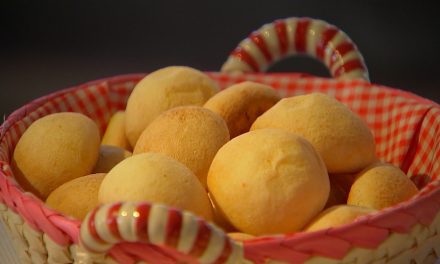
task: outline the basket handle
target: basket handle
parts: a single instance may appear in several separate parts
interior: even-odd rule
[[[353,79],[360,78],[369,81],[368,71],[364,61],[363,57],[351,39],[342,31],[336,27],[324,21],[310,18],[291,18],[277,20],[263,26],[259,29],[253,32],[234,49],[222,67],[221,72],[257,72],[264,71],[272,64],[282,59],[292,55],[305,54],[317,59],[324,63],[333,77],[340,79]]]
[[[98,207],[88,214],[81,225],[80,234],[80,244],[88,251],[94,253],[107,253],[115,244],[126,242],[139,242],[175,250],[192,260],[190,263],[239,263],[243,258],[243,251],[242,244],[231,239],[219,228],[186,211],[181,211],[173,208],[158,204],[126,202],[108,204]],[[178,260],[180,256],[171,256]]]

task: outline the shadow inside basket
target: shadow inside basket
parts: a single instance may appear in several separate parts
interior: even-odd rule
[[[440,209],[439,187],[440,163],[440,107],[435,103],[409,93],[358,80],[339,80],[311,77],[300,74],[253,74],[231,75],[219,73],[207,73],[216,81],[222,89],[236,83],[247,80],[265,83],[275,88],[285,97],[315,92],[322,92],[335,97],[363,118],[375,134],[376,152],[380,159],[400,167],[414,182],[421,190],[417,196],[408,201],[366,217],[362,217],[354,223],[343,227],[309,233],[292,234],[267,238],[259,238],[244,243],[246,255],[252,255],[254,259],[275,255],[281,256],[292,254],[292,250],[296,252],[296,260],[310,257],[310,254],[319,254],[337,259],[353,246],[375,248],[391,231],[406,232],[417,223],[429,225]],[[80,221],[67,218],[47,208],[34,196],[23,192],[16,184],[9,166],[15,145],[28,126],[37,119],[51,113],[69,111],[80,112],[94,119],[103,134],[108,121],[114,112],[125,109],[126,102],[131,91],[144,74],[134,74],[114,77],[96,81],[57,92],[33,101],[14,112],[3,123],[0,130],[0,201],[19,214],[35,229],[49,234],[54,241],[62,245],[78,241]],[[117,259],[124,255],[119,251],[131,251],[123,246],[114,247],[112,255]],[[151,253],[170,255],[165,248],[150,247]]]

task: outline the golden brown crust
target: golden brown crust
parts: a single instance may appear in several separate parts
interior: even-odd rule
[[[231,140],[221,148],[213,160],[208,175],[208,187],[216,206],[239,231],[254,235],[294,232],[300,230],[311,218],[322,210],[327,200],[329,191],[329,180],[325,166],[318,154],[305,139],[279,129],[262,129],[243,134]]]
[[[352,222],[357,218],[361,216],[369,214],[375,212],[376,210],[368,208],[356,206],[348,205],[337,205],[339,206],[334,206],[327,209],[322,212],[312,220],[312,222],[304,229],[307,231],[314,231],[327,228],[340,226],[341,225],[348,224]]]
[[[206,191],[193,173],[181,163],[169,157],[159,153],[148,152],[135,155],[124,160],[117,165],[107,174],[100,187],[99,194],[99,201],[102,203],[110,203],[120,201],[129,201],[136,202],[149,201],[155,203],[161,203],[178,208],[191,211],[198,215],[202,216],[208,220],[212,220],[212,208]]]
[[[138,83],[132,92],[128,100],[126,109],[125,126],[126,135],[132,147],[134,147],[137,140],[143,131],[158,115],[167,110],[178,106],[191,105],[201,106],[212,96],[218,91],[217,85],[205,74],[193,68],[180,66],[172,66],[160,69],[148,75]]]
[[[99,187],[106,174],[104,173],[98,173],[80,177],[65,183],[53,191],[48,197],[45,203],[50,207],[76,219],[83,220],[88,212],[98,206],[98,195]]]
[[[206,178],[209,167],[216,153],[229,139],[229,133],[225,121],[215,113],[205,108],[194,106],[185,106],[171,109],[163,113],[159,116],[144,130],[137,143],[134,150],[135,155],[140,153],[149,152],[158,152],[169,156],[181,162],[194,172],[202,184],[206,187]]]
[[[361,171],[357,176],[350,190],[348,200],[348,204],[360,206],[377,209],[377,210],[392,206],[403,201],[407,200],[416,194],[418,190],[414,183],[409,179],[407,175],[397,167],[390,164],[377,163]]]
[[[327,95],[319,93],[310,94],[285,98],[281,100],[257,119],[252,126],[251,130],[266,128],[280,128],[302,136],[311,142],[323,159],[330,174],[331,173],[354,173],[361,170],[376,160],[374,136],[364,121],[347,107],[333,98]]]
[[[98,128],[92,120],[84,115],[77,113],[65,112],[48,115],[35,121],[24,133],[20,139],[14,151],[12,165],[15,177],[19,183],[24,189],[32,192],[41,198],[46,199],[50,192],[62,184],[78,177],[90,174],[98,158],[100,141],[100,137]]]
[[[110,145],[120,147],[127,150],[131,150],[131,147],[125,134],[125,111],[118,111],[114,113],[110,119],[105,132],[102,139],[101,144],[104,145]]]
[[[276,90],[267,85],[248,81],[233,85],[218,93],[212,97],[205,103],[204,107],[213,111],[220,115],[227,123],[231,137],[232,138],[249,131],[250,128],[255,119],[270,108],[281,99]]]

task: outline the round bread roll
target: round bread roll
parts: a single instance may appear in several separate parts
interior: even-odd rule
[[[13,155],[12,168],[15,176],[18,182],[24,189],[32,192],[44,200],[56,188],[62,184],[78,177],[90,174],[95,166],[99,154],[100,136],[98,127],[91,119],[86,116],[79,113],[64,112],[60,113],[51,114],[41,118],[32,123],[24,133],[17,144]]]
[[[188,67],[176,66],[171,66],[156,71],[148,75],[137,84],[129,97],[126,108],[125,125],[126,135],[130,144],[134,147],[143,130],[161,113],[167,110],[178,106],[189,105],[196,105],[201,106],[212,96],[218,91],[217,85],[205,74],[197,70]]]
[[[229,133],[225,121],[217,114],[205,108],[194,106],[185,106],[171,109],[163,113],[154,120],[142,133],[134,149],[134,154],[149,152],[158,152],[169,156],[181,162],[194,172],[202,184],[206,187],[206,178],[209,167],[216,153],[229,139]]]
[[[371,208],[379,210],[391,206],[407,200],[416,194],[418,190],[414,183],[411,181],[405,173],[398,168],[390,164],[377,163],[367,168],[358,175],[350,190],[348,198],[348,204]]]
[[[329,173],[353,173],[361,170],[376,160],[375,153],[375,145],[374,138],[372,133],[364,121],[344,105],[333,98],[324,94],[318,93],[298,96],[283,99],[257,119],[252,126],[251,130],[266,128],[280,128],[297,134],[302,136],[312,143],[312,144],[324,160]]]
[[[348,224],[352,222],[357,218],[364,215],[375,212],[376,210],[368,208],[361,207],[349,205],[337,205],[339,206],[334,206],[327,209],[322,212],[316,217],[314,219],[305,229],[305,231],[314,231],[327,228],[340,226],[341,225]]]
[[[243,134],[231,140],[219,150],[213,161],[208,174],[208,187],[213,201],[218,209],[222,211],[232,225],[242,232],[254,235],[295,232],[302,229],[307,222],[323,209],[329,194],[329,178],[324,163],[310,143],[297,135],[278,129],[263,129]]]
[[[107,173],[117,164],[126,158],[131,157],[132,153],[120,147],[115,146],[111,145],[101,145],[100,147],[98,160],[93,170],[93,173]]]
[[[106,174],[104,173],[98,173],[77,178],[63,184],[51,192],[46,201],[46,204],[50,207],[64,214],[80,220],[84,219],[87,213],[99,205],[98,198],[98,193],[100,185]]]
[[[238,232],[230,232],[232,233],[228,233],[228,236],[234,240],[238,241],[242,241],[254,239],[256,237],[249,234]]]
[[[109,121],[101,142],[102,145],[111,145],[123,148],[124,149],[131,150],[131,147],[125,134],[125,111],[118,111],[113,114]]]
[[[136,202],[147,201],[155,203],[161,203],[178,208],[191,211],[196,214],[201,216],[208,220],[212,220],[212,208],[206,191],[193,173],[189,169],[179,162],[167,156],[157,153],[143,153],[128,158],[116,165],[106,176],[101,185],[99,192],[99,201],[102,203],[110,203],[120,201],[131,201]]]
[[[232,138],[249,131],[250,128],[255,119],[266,111],[279,101],[280,97],[277,92],[270,86],[249,81],[248,81],[233,85],[211,97],[205,104],[204,107],[217,113],[225,120]]]

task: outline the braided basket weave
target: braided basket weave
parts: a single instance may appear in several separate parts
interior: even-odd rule
[[[320,20],[289,18],[266,25],[241,42],[223,66],[222,73],[208,73],[222,89],[235,83],[250,80],[270,85],[279,91],[283,97],[314,92],[321,92],[334,96],[363,118],[374,132],[379,158],[400,167],[414,181],[421,191],[414,197],[393,207],[359,218],[351,224],[314,232],[277,235],[240,242],[233,241],[219,228],[189,213],[157,204],[141,203],[120,203],[103,205],[91,212],[83,222],[69,218],[45,206],[43,202],[30,193],[23,191],[15,180],[9,164],[17,141],[29,125],[38,118],[54,112],[71,111],[83,113],[95,120],[103,133],[110,116],[118,110],[123,110],[131,90],[144,75],[124,75],[96,81],[54,93],[31,102],[11,114],[0,127],[0,216],[9,231],[22,263],[234,263],[434,263],[440,256],[440,106],[431,101],[406,92],[370,83],[364,62],[356,47],[342,31]],[[305,53],[323,61],[335,79],[319,78],[302,74],[254,73],[265,69],[274,61],[295,53]]]

